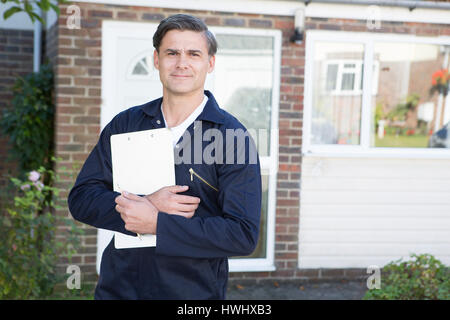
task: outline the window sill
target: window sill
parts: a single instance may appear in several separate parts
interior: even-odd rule
[[[229,272],[250,272],[271,271],[275,271],[276,267],[267,259],[258,259],[229,259]]]
[[[438,148],[423,149],[401,148],[363,148],[351,146],[329,146],[325,147],[312,147],[308,150],[301,153],[303,157],[328,157],[351,158],[387,158],[410,159],[450,159],[450,149]]]

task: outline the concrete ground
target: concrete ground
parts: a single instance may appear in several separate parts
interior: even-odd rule
[[[261,284],[253,284],[241,285],[237,282],[230,283],[227,292],[227,300],[361,300],[367,290],[366,282],[353,280],[349,281],[345,280],[330,282],[281,283],[273,282],[269,282]]]

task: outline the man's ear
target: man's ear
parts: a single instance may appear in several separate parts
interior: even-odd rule
[[[209,64],[208,73],[210,73],[214,71],[215,63],[215,56],[210,56],[209,59]]]
[[[154,57],[154,65],[155,69],[159,70],[159,58],[157,50],[154,50],[153,59]]]

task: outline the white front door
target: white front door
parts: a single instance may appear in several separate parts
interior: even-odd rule
[[[122,111],[134,106],[147,102],[162,96],[162,88],[159,78],[159,72],[153,68],[153,47],[152,38],[158,24],[104,21],[102,29],[102,91],[101,124],[102,130],[112,119],[116,115]],[[99,228],[97,240],[97,272],[99,272],[102,253],[112,238],[114,232]]]

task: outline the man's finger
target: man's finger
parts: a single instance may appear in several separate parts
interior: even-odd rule
[[[189,212],[183,212],[183,214],[182,214],[184,217],[189,219],[190,218],[194,215],[195,211],[191,211]]]
[[[115,200],[116,204],[121,206],[122,207],[126,207],[131,200],[130,200],[126,198],[122,195],[115,198]]]
[[[192,196],[182,195],[175,194],[171,197],[173,197],[173,200],[179,203],[190,204],[199,204],[200,202],[200,198]]]
[[[185,204],[178,204],[176,207],[177,210],[184,212],[194,212],[198,207],[198,205],[194,204],[195,205]]]
[[[122,215],[124,212],[124,208],[122,207],[118,204],[115,206],[115,210],[118,212]]]

